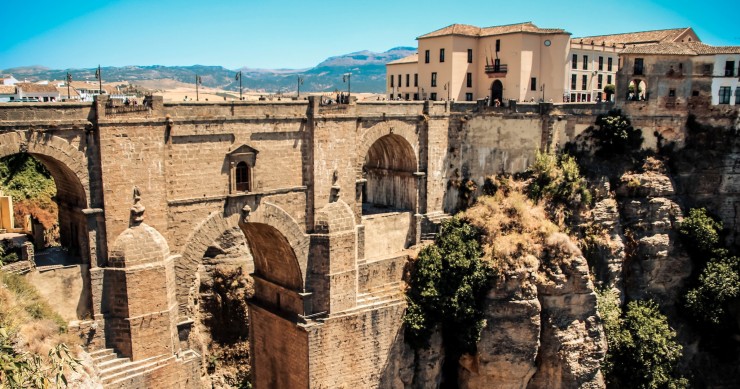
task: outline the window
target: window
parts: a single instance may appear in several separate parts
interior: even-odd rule
[[[697,90],[693,90],[692,93],[692,97],[698,97],[699,95],[699,91]]]
[[[587,90],[588,84],[588,77],[587,75],[583,75],[582,78],[582,90]]]
[[[532,91],[536,91],[537,89],[537,81],[536,77],[532,77],[530,83],[530,90]]]
[[[740,105],[740,86],[738,86],[735,91],[735,105]]]
[[[612,71],[613,62],[613,58],[612,57],[608,57],[607,60],[607,71]]]
[[[635,58],[634,65],[634,75],[643,75],[643,67],[644,65],[643,58]]]
[[[410,74],[406,74],[406,87],[409,87],[410,85]]]
[[[571,90],[575,90],[577,86],[577,75],[575,74],[573,74],[571,78]]]
[[[719,92],[719,104],[728,104],[730,103],[731,91],[731,87],[727,86],[723,87],[720,87]]]
[[[597,88],[598,90],[602,90],[603,86],[603,75],[601,74],[599,74],[597,78]]]
[[[399,89],[402,85],[402,77],[400,73],[397,77],[398,77],[397,81],[399,82],[397,82]]]
[[[601,56],[599,56],[598,63],[598,70],[603,70],[603,57]]]
[[[465,96],[466,101],[473,101],[473,93],[466,93]]]
[[[414,87],[418,87],[418,74],[414,74]]]
[[[611,86],[612,82],[612,77],[611,75],[607,75],[607,84],[610,84]]]
[[[431,85],[432,87],[436,87],[437,85],[437,74],[436,72],[432,72],[431,77]],[[434,98],[433,100],[435,100]]]
[[[430,50],[426,50],[425,53],[425,63],[430,63]]]
[[[734,66],[735,62],[733,61],[726,61],[725,70],[725,76],[728,77],[733,77],[734,75]]]
[[[410,95],[411,94],[407,93],[405,95],[405,100],[408,101],[409,101],[410,97]]]
[[[577,54],[573,54],[572,57],[572,69],[577,69],[578,60],[578,56]]]
[[[254,190],[252,186],[252,171],[256,163],[256,156],[258,151],[245,144],[244,144],[227,154],[230,169],[229,190],[230,193],[247,192]]]
[[[583,55],[583,70],[588,70],[588,57],[587,55]]]
[[[394,76],[391,75],[390,78],[390,87],[393,88],[394,86],[394,78],[395,80]]]
[[[419,95],[418,93],[414,93],[413,95],[413,99],[415,100],[419,100]]]
[[[676,95],[676,90],[674,89],[669,89],[668,97],[675,97]]]
[[[469,88],[473,86],[473,82],[472,73],[468,72],[466,75],[466,86]]]
[[[473,50],[471,49],[467,49],[467,63],[473,63]]]
[[[497,39],[496,42],[496,52],[500,52],[500,39]]]
[[[250,190],[249,173],[249,168],[246,162],[242,161],[236,165],[236,174],[235,178],[236,182],[236,190],[240,192],[246,192]]]
[[[430,95],[430,100],[435,101],[437,100],[437,94],[436,92],[432,92]]]
[[[440,63],[446,62],[445,61],[445,49],[441,47],[439,55],[439,59]]]
[[[702,65],[702,74],[705,75],[710,75],[712,71],[712,67],[711,64],[706,64]]]

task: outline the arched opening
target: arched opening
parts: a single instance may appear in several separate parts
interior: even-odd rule
[[[503,103],[503,85],[501,81],[497,79],[493,81],[491,88],[491,98],[490,100],[492,105],[495,104],[495,103],[497,99],[499,103]]]
[[[628,88],[626,99],[629,101],[646,101],[648,96],[647,91],[647,86],[645,81],[640,79],[635,79],[630,81]]]
[[[43,154],[23,152],[0,157],[0,188],[6,197],[3,205],[8,205],[7,196],[12,199],[13,226],[3,225],[4,233],[0,239],[6,247],[9,240],[21,243],[16,259],[33,261],[38,269],[48,269],[51,271],[27,273],[27,277],[65,320],[70,321],[89,317],[92,303],[89,282],[89,254],[87,238],[87,216],[81,211],[87,208],[85,190],[77,175],[66,165],[53,157]]]
[[[390,134],[382,137],[373,143],[366,156],[364,165],[362,169],[364,177],[367,181],[363,191],[363,215],[393,211],[410,211],[414,210],[416,199],[416,178],[413,173],[418,169],[414,150],[406,139],[399,135]]]
[[[244,192],[250,191],[250,176],[249,167],[246,162],[242,161],[237,164],[235,174],[236,187],[237,191]]]

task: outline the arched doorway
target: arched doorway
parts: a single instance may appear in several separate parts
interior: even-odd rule
[[[491,88],[491,98],[490,100],[492,105],[497,99],[502,105],[503,103],[503,85],[501,81],[497,79],[493,81]]]
[[[394,134],[388,134],[375,141],[368,151],[365,157],[365,162],[362,169],[363,175],[367,182],[363,190],[363,214],[379,213],[397,210],[404,210],[409,211],[414,210],[416,203],[416,178],[413,173],[417,171],[417,163],[414,150],[404,137]]]
[[[91,261],[88,236],[88,190],[87,161],[84,153],[73,147],[66,140],[44,133],[32,133],[15,132],[0,134],[0,157],[1,183],[5,190],[5,195],[12,196],[14,212],[12,232],[23,235],[34,248],[32,258],[38,270],[45,269],[49,271],[27,273],[26,277],[65,320],[69,321],[88,318],[92,315],[92,300],[89,271]]]
[[[643,101],[648,99],[648,95],[647,86],[645,81],[640,79],[635,79],[630,81],[628,88],[626,99],[629,101]]]

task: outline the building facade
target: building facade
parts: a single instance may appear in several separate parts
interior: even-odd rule
[[[571,34],[561,29],[548,29],[540,28],[530,22],[483,28],[467,25],[455,24],[418,37],[418,54],[387,64],[387,94],[390,98],[413,99],[414,95],[423,100],[443,100],[472,101],[488,97],[490,102],[513,100],[522,101],[553,100],[562,98],[565,74],[562,70],[568,50]],[[400,78],[401,86],[397,86]]]

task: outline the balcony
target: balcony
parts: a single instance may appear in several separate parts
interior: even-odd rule
[[[485,68],[485,73],[490,77],[488,78],[497,77],[504,77],[507,73],[508,69],[506,64],[494,64],[492,65],[486,65]]]

